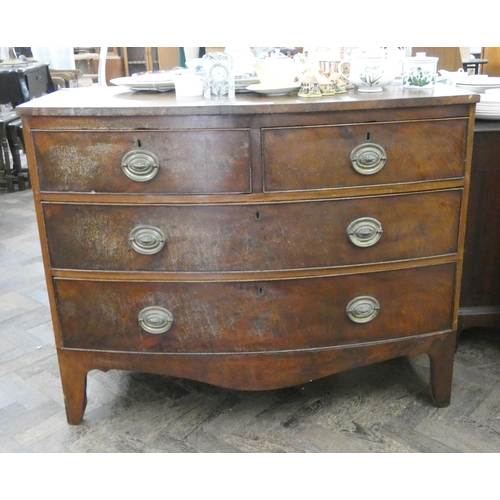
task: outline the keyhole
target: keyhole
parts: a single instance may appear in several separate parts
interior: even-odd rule
[[[366,140],[369,141],[370,141],[371,137],[371,134],[368,132],[366,136]]]
[[[257,211],[255,213],[255,220],[260,220],[260,213],[261,212]]]
[[[264,291],[263,287],[258,287],[258,291],[259,295],[262,295],[260,296],[264,295]]]
[[[136,142],[137,148],[141,148],[142,146],[142,141],[139,139],[137,139]]]

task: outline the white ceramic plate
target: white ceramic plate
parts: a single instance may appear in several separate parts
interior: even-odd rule
[[[476,110],[500,110],[500,102],[480,102],[476,104]]]
[[[500,120],[500,113],[494,114],[490,114],[492,115],[486,114],[476,113],[476,118],[482,119],[485,120]]]
[[[500,103],[498,102],[493,102],[489,103],[487,102],[483,102],[481,103],[477,103],[476,105],[476,109],[489,110],[500,110]]]
[[[155,78],[153,75],[142,75],[138,76],[123,77],[111,79],[110,82],[116,85],[125,87],[133,91],[169,91],[175,88],[174,82],[170,76],[162,75]]]
[[[295,84],[291,84],[290,86],[278,88],[271,88],[267,87],[260,83],[258,84],[250,85],[246,87],[248,90],[269,96],[281,96],[286,95],[294,91],[297,91],[300,87],[299,83]]]
[[[480,110],[476,110],[476,114],[492,115],[496,115],[500,114],[500,109],[491,110],[485,109],[478,109]]]
[[[237,77],[239,76],[235,77],[235,91],[238,93],[246,93],[251,91],[246,88],[250,85],[253,84],[257,84],[261,81],[256,77]]]
[[[467,78],[456,83],[456,86],[465,90],[468,90],[472,92],[482,93],[489,89],[500,88],[500,77],[491,77],[480,75],[472,75]]]
[[[483,106],[500,106],[500,94],[497,96],[492,95],[488,94],[481,94],[481,100],[475,105],[480,107]]]

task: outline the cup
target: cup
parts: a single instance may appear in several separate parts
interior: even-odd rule
[[[203,95],[203,77],[198,75],[193,72],[178,72],[174,77],[174,81],[176,97],[195,97]]]
[[[185,64],[188,69],[199,75],[203,75],[203,59],[201,58],[196,58],[188,60],[187,60]]]

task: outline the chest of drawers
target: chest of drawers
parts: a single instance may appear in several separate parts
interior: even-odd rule
[[[25,133],[68,422],[75,425],[82,420],[86,401],[86,375],[92,369],[136,370],[188,378],[240,390],[268,390],[305,383],[340,371],[401,356],[430,355],[430,388],[437,405],[446,406],[450,401],[464,235],[475,98],[444,87],[430,92],[412,92],[397,88],[375,96],[350,93],[313,102],[292,97],[269,98],[258,95],[240,95],[233,101],[176,100],[173,94],[148,95],[111,88],[55,93],[20,107]]]

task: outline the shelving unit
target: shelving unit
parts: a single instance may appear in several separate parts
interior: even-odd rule
[[[158,47],[123,47],[123,54],[126,77],[135,73],[147,71],[156,71],[160,69],[158,54]]]

